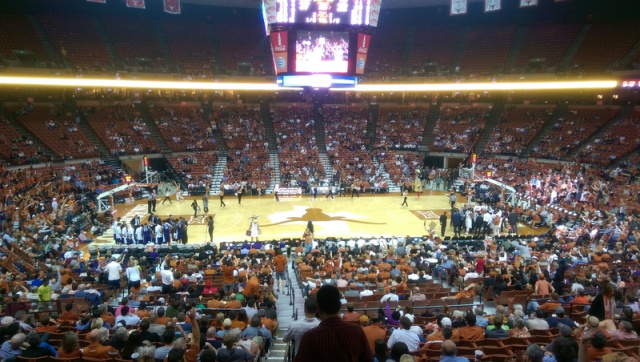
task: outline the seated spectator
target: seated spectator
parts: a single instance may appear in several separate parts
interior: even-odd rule
[[[538,309],[535,313],[534,318],[528,320],[526,324],[529,330],[547,330],[551,327],[549,327],[549,323],[545,320],[546,316],[546,312],[542,309]]]
[[[27,336],[26,341],[28,347],[23,350],[21,356],[28,358],[34,358],[47,356],[51,356],[56,357],[57,353],[53,347],[46,343],[41,342],[40,337],[36,332],[32,332]]]
[[[503,321],[503,316],[498,314],[494,318],[494,324],[492,329],[487,328],[485,334],[485,338],[500,339],[509,338],[509,331],[503,327]]]
[[[509,330],[509,336],[511,337],[526,338],[531,337],[531,335],[526,327],[523,319],[519,317],[514,320],[514,326],[513,328]]]
[[[117,350],[110,346],[104,346],[100,344],[101,334],[99,330],[92,330],[89,334],[89,345],[83,348],[82,353],[84,357],[96,359],[100,359],[107,360],[113,358],[119,358],[120,354]]]
[[[77,358],[82,357],[82,352],[78,346],[78,337],[76,333],[72,332],[67,332],[63,338],[61,347],[57,350],[57,358]]]
[[[354,312],[354,308],[353,303],[349,302],[347,305],[347,313],[344,313],[343,318],[342,316],[343,321],[350,322],[359,322],[361,314]]]
[[[467,326],[459,328],[458,331],[461,340],[470,340],[470,341],[483,339],[485,334],[485,329],[476,325],[476,316],[472,313],[468,313],[465,317],[466,323],[467,321]]]
[[[410,330],[412,325],[411,321],[406,316],[400,317],[400,323],[401,327],[394,330],[391,335],[387,343],[387,347],[391,349],[396,342],[402,342],[406,344],[410,352],[418,350],[420,342],[418,335]]]
[[[638,337],[636,331],[633,330],[633,326],[630,322],[626,321],[621,321],[618,326],[618,329],[610,332],[611,338],[617,340],[637,340]]]
[[[588,348],[587,353],[588,351],[588,360],[591,362],[595,362],[601,360],[603,356],[612,352],[611,348],[607,347],[606,348],[607,338],[603,332],[599,331],[592,336],[594,337],[590,340],[591,344]]]

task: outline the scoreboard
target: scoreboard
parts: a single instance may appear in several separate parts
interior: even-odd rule
[[[381,0],[263,0],[263,14],[266,24],[307,24],[330,25],[373,26],[377,26],[380,12]]]
[[[368,53],[372,37],[370,33],[371,28],[377,26],[382,0],[263,0],[262,13],[267,33],[269,35],[275,72],[278,77],[278,84],[282,86],[286,84],[300,84],[304,87],[305,82],[309,82],[308,87],[315,88],[323,88],[318,84],[330,84],[330,87],[348,87],[357,84],[357,77],[364,75]]]

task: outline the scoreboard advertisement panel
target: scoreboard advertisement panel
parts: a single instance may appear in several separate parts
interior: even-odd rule
[[[313,24],[365,26],[377,26],[380,12],[381,0],[263,0],[263,14],[267,24]]]

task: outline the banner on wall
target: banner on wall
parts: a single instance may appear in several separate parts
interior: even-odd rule
[[[485,0],[484,9],[485,13],[502,10],[501,9],[501,0]]]
[[[367,58],[368,50],[370,46],[371,38],[371,34],[358,33],[358,43],[356,69],[356,74],[364,74]]]
[[[133,8],[144,9],[145,9],[145,0],[128,0],[126,1],[127,7]]]
[[[451,0],[450,15],[463,15],[467,14],[467,0]]]
[[[520,0],[520,8],[530,7],[537,6],[538,4],[538,0]]]
[[[272,50],[274,55],[274,59],[276,67],[276,74],[285,73],[288,71],[288,34],[285,30],[280,32],[270,32]]]
[[[171,14],[180,14],[180,0],[164,0],[164,11]]]

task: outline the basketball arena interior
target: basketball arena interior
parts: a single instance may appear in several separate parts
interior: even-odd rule
[[[349,290],[361,264],[377,275],[381,250],[402,250],[407,274],[432,276],[416,285],[430,302],[411,301],[412,283],[391,304],[401,311],[409,305],[413,324],[425,328],[419,348],[408,351],[417,362],[444,359],[439,348],[429,348],[428,338],[443,305],[471,314],[478,305],[493,313],[512,313],[513,297],[527,313],[532,301],[543,305],[551,295],[508,284],[500,294],[485,293],[455,298],[496,272],[486,266],[470,283],[464,274],[483,258],[506,277],[548,259],[555,277],[558,259],[568,259],[564,285],[547,274],[576,328],[588,322],[586,311],[568,303],[578,279],[597,297],[604,281],[611,280],[622,295],[614,328],[621,328],[627,296],[632,303],[631,329],[640,330],[637,294],[640,198],[637,168],[640,162],[640,3],[636,1],[560,0],[55,0],[0,2],[0,197],[2,292],[14,304],[26,303],[11,297],[16,280],[55,279],[57,268],[69,270],[63,279],[74,285],[93,272],[104,290],[143,299],[126,281],[112,289],[101,276],[110,258],[139,263],[145,277],[166,259],[196,290],[201,283],[185,271],[219,267],[224,255],[254,259],[244,269],[245,282],[254,269],[275,287],[280,284],[263,274],[277,248],[293,261],[277,304],[281,326],[273,328],[272,346],[261,345],[255,360],[294,360],[294,346],[281,340],[291,322],[304,316],[304,302],[324,273],[335,281],[348,270]],[[458,341],[458,355],[478,360],[524,360],[530,344],[545,346],[562,332],[552,327],[525,337],[512,335],[504,340]],[[349,299],[361,316],[378,315],[383,287],[372,297]],[[606,348],[640,360],[639,346],[608,337]],[[61,323],[49,346],[61,347],[64,332],[76,330],[75,325]],[[202,272],[203,281],[222,285],[222,275]],[[72,296],[82,312],[93,310],[93,304]],[[27,303],[26,314],[43,315],[37,294],[35,309]],[[447,256],[460,262],[462,273],[448,266]],[[64,298],[48,308],[63,311]],[[372,289],[360,282],[354,290]]]

